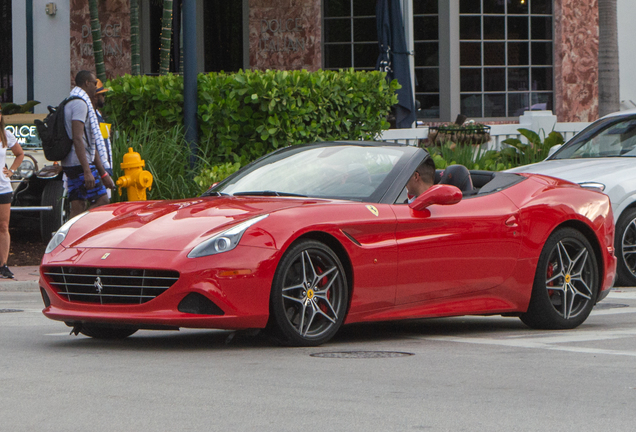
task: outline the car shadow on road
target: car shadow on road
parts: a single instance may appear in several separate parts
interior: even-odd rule
[[[521,332],[533,331],[517,318],[496,316],[490,317],[481,317],[464,316],[448,318],[435,318],[375,323],[352,324],[342,328],[331,342],[389,341],[392,339],[413,336],[427,336],[431,337],[440,336],[472,336],[483,333],[493,335],[508,332],[523,331]]]
[[[101,349],[129,351],[188,351],[211,350],[231,350],[247,348],[253,349],[268,348],[275,346],[271,340],[257,331],[233,331],[200,329],[196,330],[187,329],[180,331],[167,331],[141,330],[128,338],[111,340],[99,339],[94,339],[83,335],[71,336],[62,340],[47,341],[47,345],[60,349],[71,349],[75,348],[88,349]]]
[[[183,329],[179,331],[151,331],[141,330],[126,339],[114,340],[93,339],[82,335],[69,337],[63,340],[50,341],[46,343],[60,349],[100,349],[130,351],[180,351],[187,352],[211,350],[220,351],[243,349],[278,349],[283,348],[263,331],[254,330],[238,331],[191,329]],[[521,335],[530,332],[534,332],[517,319],[497,317],[465,317],[423,319],[415,320],[354,324],[343,326],[335,336],[324,346],[335,347],[360,343],[388,343],[410,337],[459,336],[474,336],[478,334],[500,335],[504,333],[517,332]]]

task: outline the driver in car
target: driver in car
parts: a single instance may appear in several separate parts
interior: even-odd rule
[[[408,196],[408,203],[411,203],[416,198],[431,187],[434,183],[435,173],[435,166],[433,160],[429,157],[424,160],[416,169],[408,181],[406,185]]]

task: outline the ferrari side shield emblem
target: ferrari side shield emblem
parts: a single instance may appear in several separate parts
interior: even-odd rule
[[[106,253],[100,258],[103,260],[105,260],[110,254],[111,253]]]
[[[366,208],[373,214],[377,217],[379,216],[379,212],[375,206],[371,205],[366,205]]]

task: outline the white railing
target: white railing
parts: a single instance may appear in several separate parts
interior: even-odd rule
[[[401,129],[392,129],[386,130],[375,140],[380,141],[399,143],[411,145],[418,145],[419,141],[428,138],[428,127],[417,127],[419,128]]]
[[[514,124],[492,125],[490,130],[491,140],[483,146],[488,149],[499,149],[503,146],[502,142],[509,138],[516,138],[526,142],[524,137],[517,130],[523,128],[532,130],[540,135],[542,139],[549,134],[553,130],[561,133],[564,137],[566,142],[571,138],[591,123],[585,122],[557,123],[557,118],[549,111],[526,111],[523,115],[519,117],[519,123]],[[383,141],[401,143],[412,145],[418,145],[419,140],[427,139],[428,135],[428,127],[421,127],[409,129],[392,129],[384,131],[376,140]]]

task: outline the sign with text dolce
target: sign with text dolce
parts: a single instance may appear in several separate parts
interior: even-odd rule
[[[260,28],[259,51],[263,52],[305,52],[307,44],[307,39],[304,35],[303,18],[288,18],[261,19]]]
[[[26,149],[35,148],[41,148],[41,140],[37,132],[36,126],[32,124],[10,124],[5,127],[6,131],[14,136],[22,147]]]
[[[121,31],[122,26],[120,22],[113,24],[106,24],[101,31],[102,37],[102,47],[105,56],[114,56],[121,57],[123,54],[123,45]],[[81,51],[83,56],[93,56],[93,43],[87,41],[91,33],[91,28],[87,25],[82,25],[82,36]]]

